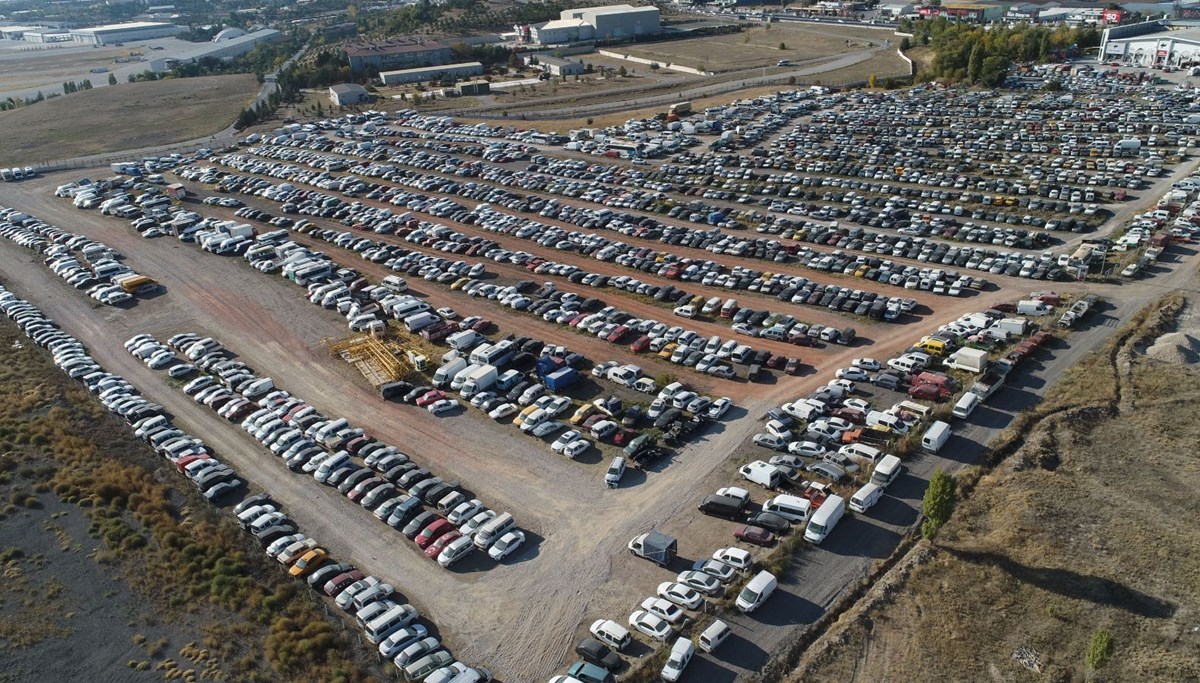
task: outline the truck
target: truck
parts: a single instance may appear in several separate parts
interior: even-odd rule
[[[667,566],[676,556],[678,549],[677,539],[653,529],[648,532],[637,536],[628,542],[627,547],[632,554],[649,560],[663,567]]]
[[[133,274],[125,277],[114,278],[114,282],[120,286],[127,293],[133,295],[152,292],[158,288],[158,283],[151,278],[141,275]]]
[[[977,395],[981,400],[985,400],[1002,387],[1006,377],[1013,365],[1007,360],[1001,360],[991,365],[978,380],[973,383],[967,392]]]
[[[460,392],[463,397],[469,398],[477,393],[488,389],[495,384],[498,376],[498,372],[496,366],[492,365],[484,365],[466,377]]]
[[[1030,324],[1028,320],[1024,318],[1005,318],[996,322],[993,326],[999,330],[1003,331],[1015,336],[1024,336],[1028,334],[1030,330]]]
[[[114,162],[110,164],[110,170],[114,173],[125,175],[132,175],[140,173],[140,169],[136,163],[126,162]]]
[[[1058,324],[1062,327],[1070,328],[1088,313],[1095,305],[1097,298],[1093,295],[1088,295],[1074,302],[1069,310],[1063,313],[1059,320]]]
[[[558,370],[545,376],[544,380],[546,388],[550,391],[555,392],[561,392],[578,381],[580,375],[574,368],[566,367]]]
[[[947,367],[963,370],[974,373],[978,373],[982,372],[986,369],[988,361],[988,352],[978,349],[964,347],[957,350],[947,359],[945,363]]]

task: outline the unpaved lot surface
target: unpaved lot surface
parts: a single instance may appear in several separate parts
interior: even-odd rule
[[[958,680],[1131,680],[1182,681],[1200,678],[1200,642],[1196,625],[1200,607],[1200,576],[1185,550],[1200,543],[1194,520],[1199,512],[1194,494],[1200,475],[1194,444],[1200,436],[1193,414],[1200,397],[1200,373],[1188,359],[1159,360],[1141,350],[1174,328],[1168,326],[1093,357],[1072,369],[1038,412],[1047,415],[1029,435],[1023,447],[982,480],[932,545],[918,546],[902,570],[895,571],[810,652],[792,681]],[[1101,630],[1111,637],[1110,657],[1089,661],[1084,653]],[[1179,330],[1195,323],[1180,320]]]

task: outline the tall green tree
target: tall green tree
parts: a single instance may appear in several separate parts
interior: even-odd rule
[[[982,43],[975,43],[970,53],[967,68],[967,80],[971,83],[978,83],[980,78],[984,60],[984,51]]]
[[[924,538],[929,539],[935,538],[939,530],[950,517],[957,498],[956,487],[954,479],[939,468],[931,478],[922,503],[922,513],[925,519],[922,525],[922,534]]]

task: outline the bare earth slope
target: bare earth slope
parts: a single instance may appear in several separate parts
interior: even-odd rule
[[[0,113],[0,129],[4,142],[0,147],[0,165],[29,165],[39,162],[152,146],[193,139],[218,132],[232,124],[242,107],[254,97],[258,87],[254,75],[244,74],[120,84],[112,88],[97,88],[47,100],[30,106]]]
[[[982,479],[932,545],[922,544],[806,654],[791,681],[964,681],[1005,680],[1076,681],[1098,673],[1103,680],[1192,681],[1200,679],[1200,576],[1194,549],[1200,547],[1200,508],[1195,493],[1200,483],[1200,462],[1194,445],[1200,440],[1200,422],[1193,418],[1200,398],[1200,369],[1194,364],[1159,361],[1142,353],[1168,327],[1093,356],[1072,371],[1046,405],[1079,405],[1042,420],[1017,453]],[[1092,672],[1084,662],[1089,640],[1101,629],[1112,634],[1111,659]]]

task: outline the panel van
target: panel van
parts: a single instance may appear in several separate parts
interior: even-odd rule
[[[504,534],[516,528],[515,519],[511,513],[505,512],[486,523],[475,533],[474,542],[477,548],[481,550],[486,550]]]
[[[736,600],[736,606],[742,613],[750,613],[759,608],[773,593],[777,586],[777,578],[772,574],[764,570],[759,572],[741,591]]]
[[[876,483],[870,482],[863,486],[850,497],[849,507],[853,512],[864,513],[879,501],[883,493],[884,489]]]
[[[888,455],[883,458],[877,463],[871,478],[871,483],[876,484],[882,488],[886,488],[889,484],[897,478],[902,469],[902,464],[898,457],[892,455]]]
[[[964,418],[968,418],[980,402],[980,397],[972,392],[966,392],[953,407],[952,413],[955,417]]]
[[[783,494],[770,499],[763,503],[762,507],[763,511],[778,514],[796,524],[802,524],[808,521],[811,511],[811,501],[797,496]]]
[[[845,501],[841,496],[830,495],[813,515],[805,530],[804,539],[814,544],[820,544],[836,526],[845,513]]]

